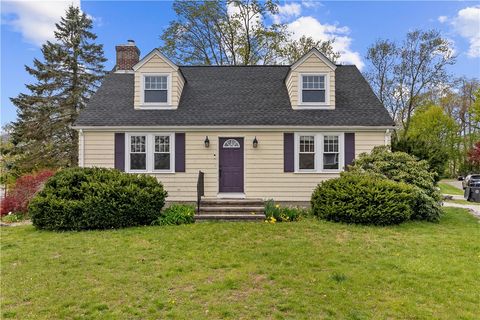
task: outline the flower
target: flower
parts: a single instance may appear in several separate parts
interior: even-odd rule
[[[278,204],[274,206],[277,208],[280,208],[280,205]]]

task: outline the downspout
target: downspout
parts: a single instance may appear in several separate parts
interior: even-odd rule
[[[84,134],[83,129],[80,129],[79,132],[79,167],[84,167],[84,153],[85,149],[84,138]]]
[[[390,129],[387,129],[385,132],[385,140],[384,142],[385,146],[391,146],[391,133]]]

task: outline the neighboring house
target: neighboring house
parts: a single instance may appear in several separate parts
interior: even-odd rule
[[[132,41],[125,45],[117,46],[116,68],[105,79],[101,87],[78,117],[74,127],[79,130],[79,166],[115,168],[133,173],[146,173],[157,177],[164,185],[169,194],[169,201],[196,201],[198,171],[204,172],[206,197],[239,197],[273,199],[283,202],[308,202],[315,186],[323,180],[335,177],[362,152],[368,152],[375,146],[389,144],[394,123],[386,110],[376,97],[356,66],[335,65],[315,48],[291,66],[177,66],[156,48],[140,60],[138,49]]]

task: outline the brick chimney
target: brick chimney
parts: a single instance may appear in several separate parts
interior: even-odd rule
[[[116,45],[116,71],[132,71],[132,67],[139,62],[140,52],[136,45],[134,40],[128,40],[126,44]]]

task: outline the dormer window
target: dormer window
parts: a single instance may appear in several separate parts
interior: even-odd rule
[[[313,105],[318,104],[327,104],[327,76],[324,74],[302,74],[300,80],[301,78],[301,104],[311,104]]]
[[[167,75],[144,75],[144,104],[167,104],[168,100],[169,76]]]

